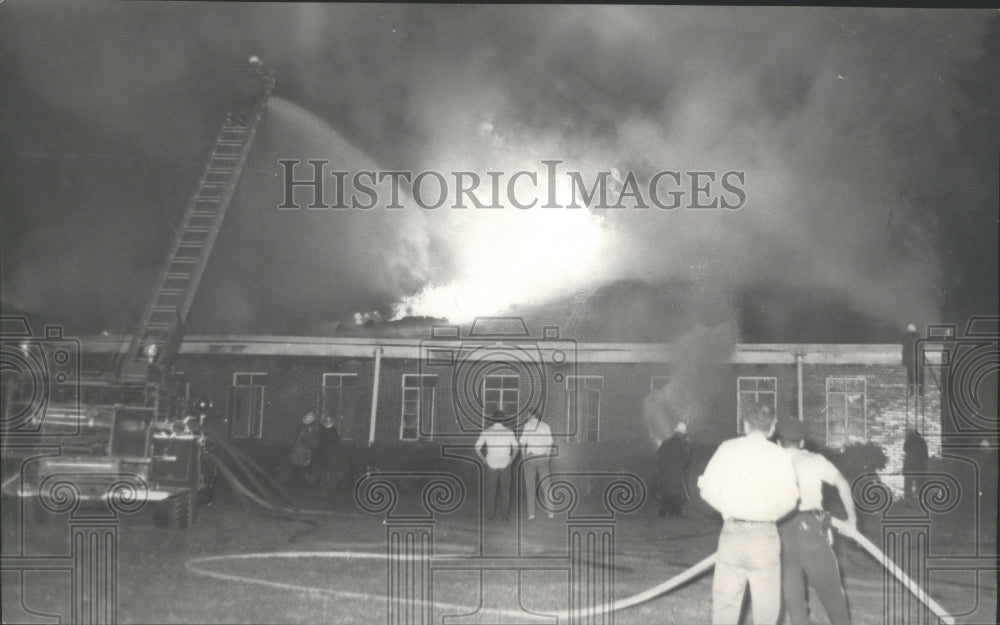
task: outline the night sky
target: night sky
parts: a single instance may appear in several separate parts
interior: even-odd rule
[[[694,284],[687,313],[725,320],[753,293],[772,310],[804,293],[823,294],[818,305],[872,319],[897,327],[996,313],[1000,150],[1000,12],[825,8],[357,6],[179,3],[90,4],[7,0],[0,5],[0,200],[3,309],[80,334],[129,332],[145,302],[248,56],[257,54],[276,70],[277,88],[190,316],[197,333],[325,334],[334,323],[369,314],[461,318],[535,306],[612,284]],[[738,210],[425,210],[410,203],[400,211],[281,211],[280,158],[327,158],[341,169],[470,171],[538,169],[541,159],[561,159],[568,169],[649,177],[654,171],[744,171],[747,202]]]

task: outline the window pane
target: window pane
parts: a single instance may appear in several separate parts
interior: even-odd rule
[[[249,387],[234,387],[232,392],[231,411],[230,418],[231,430],[233,437],[245,437],[249,435],[250,429],[250,414],[251,400]]]
[[[497,389],[502,388],[502,379],[498,376],[487,376],[485,380],[485,389]]]
[[[776,385],[776,379],[759,379],[758,390],[765,391],[774,392]]]
[[[828,408],[827,418],[830,419],[842,420],[846,411],[846,404],[845,395],[841,393],[829,393],[827,398]]]
[[[599,391],[603,389],[603,378],[599,377],[593,377],[587,379],[587,388]]]
[[[357,377],[359,376],[353,375],[345,375],[341,377],[341,386],[346,387],[355,386],[357,383]]]
[[[403,388],[415,388],[418,384],[418,376],[404,375],[403,378]]]
[[[740,392],[749,391],[756,391],[756,385],[754,380],[750,378],[742,378],[742,377],[738,379],[738,389]]]
[[[517,389],[519,384],[519,379],[515,376],[504,376],[502,379],[504,389]]]
[[[437,379],[436,375],[421,376],[421,386],[425,388],[432,388],[436,387]]]

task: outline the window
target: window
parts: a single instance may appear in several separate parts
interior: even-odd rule
[[[267,373],[245,373],[241,372],[233,374],[233,384],[230,390],[229,415],[230,423],[230,435],[236,438],[258,438],[262,436],[262,431],[265,389],[267,382]]]
[[[754,404],[762,404],[769,407],[772,415],[776,415],[776,377],[738,377],[737,415],[737,433],[743,433],[743,421],[744,411]]]
[[[827,377],[826,382],[826,446],[839,448],[851,442],[862,442],[867,440],[866,406],[866,378],[849,378]]]
[[[668,376],[652,376],[650,380],[650,392],[662,389],[667,387],[669,383],[670,379]]]
[[[437,376],[430,374],[404,374],[402,381],[402,411],[400,427],[400,440],[407,441],[419,440],[421,433],[425,433],[428,437],[432,437],[434,414],[434,398]]]
[[[567,376],[568,423],[575,423],[576,441],[598,442],[600,438],[600,414],[601,394],[603,390],[603,376]]]
[[[357,381],[357,374],[323,373],[322,400],[322,420],[332,417],[337,426],[338,433],[342,439],[351,439],[354,435],[353,429],[356,419],[359,395]]]
[[[519,401],[519,376],[515,374],[502,374],[500,375],[488,375],[484,377],[483,384],[483,399],[484,418],[490,416],[497,410],[502,410],[507,418],[516,415],[518,411]]]

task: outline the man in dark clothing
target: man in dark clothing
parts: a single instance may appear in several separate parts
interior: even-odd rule
[[[916,325],[911,323],[907,327],[902,337],[902,363],[905,367],[907,372],[907,389],[908,395],[922,395],[924,379],[923,357],[918,340],[922,337],[917,331]]]
[[[346,468],[343,461],[343,451],[340,447],[341,441],[336,425],[336,420],[328,414],[323,420],[319,432],[318,443],[313,456],[311,467],[321,483],[328,487],[334,488],[339,487],[346,473]]]
[[[832,548],[831,517],[822,507],[824,485],[830,485],[836,488],[847,514],[847,525],[857,528],[857,516],[850,485],[836,467],[822,455],[805,450],[806,429],[803,423],[794,419],[779,420],[777,430],[782,446],[791,454],[799,488],[799,503],[796,511],[777,525],[781,540],[781,566],[783,595],[789,625],[807,625],[811,624],[806,581],[814,589],[824,607],[829,621],[835,625],[850,625],[851,618],[836,556]]]
[[[685,422],[679,422],[674,429],[674,434],[660,445],[657,452],[656,469],[656,490],[659,496],[659,516],[681,516],[684,504],[688,497],[685,481],[685,472],[691,460],[691,446],[687,436],[687,427]]]
[[[294,473],[298,482],[308,484],[313,482],[310,469],[315,451],[319,441],[319,426],[314,412],[308,411],[303,417],[298,427],[289,460],[294,467]]]
[[[928,458],[928,449],[926,441],[914,427],[906,432],[903,449],[904,497],[909,500],[918,499],[922,478],[918,474],[926,471]]]

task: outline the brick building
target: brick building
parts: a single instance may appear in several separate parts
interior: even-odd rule
[[[565,459],[584,452],[606,458],[652,453],[657,432],[651,429],[649,399],[663,393],[669,402],[672,381],[699,388],[686,410],[671,410],[669,405],[651,420],[687,420],[692,439],[712,445],[736,435],[743,406],[754,401],[770,404],[779,416],[798,417],[807,423],[812,442],[835,449],[850,443],[871,441],[881,445],[889,460],[882,479],[895,490],[901,489],[902,447],[905,429],[915,425],[926,438],[932,457],[941,453],[940,389],[930,381],[916,401],[908,391],[900,344],[735,344],[724,357],[692,366],[667,343],[579,343],[559,336],[556,328],[545,328],[533,338],[491,333],[462,336],[459,327],[438,325],[430,338],[219,336],[187,336],[174,365],[191,396],[206,394],[214,399],[216,411],[227,418],[229,435],[235,440],[272,445],[291,444],[300,417],[309,410],[336,418],[342,438],[356,445],[398,449],[433,448],[444,443],[471,443],[480,431],[483,415],[499,407],[521,419],[528,408],[538,408],[551,426]],[[111,349],[91,343],[90,351]]]

